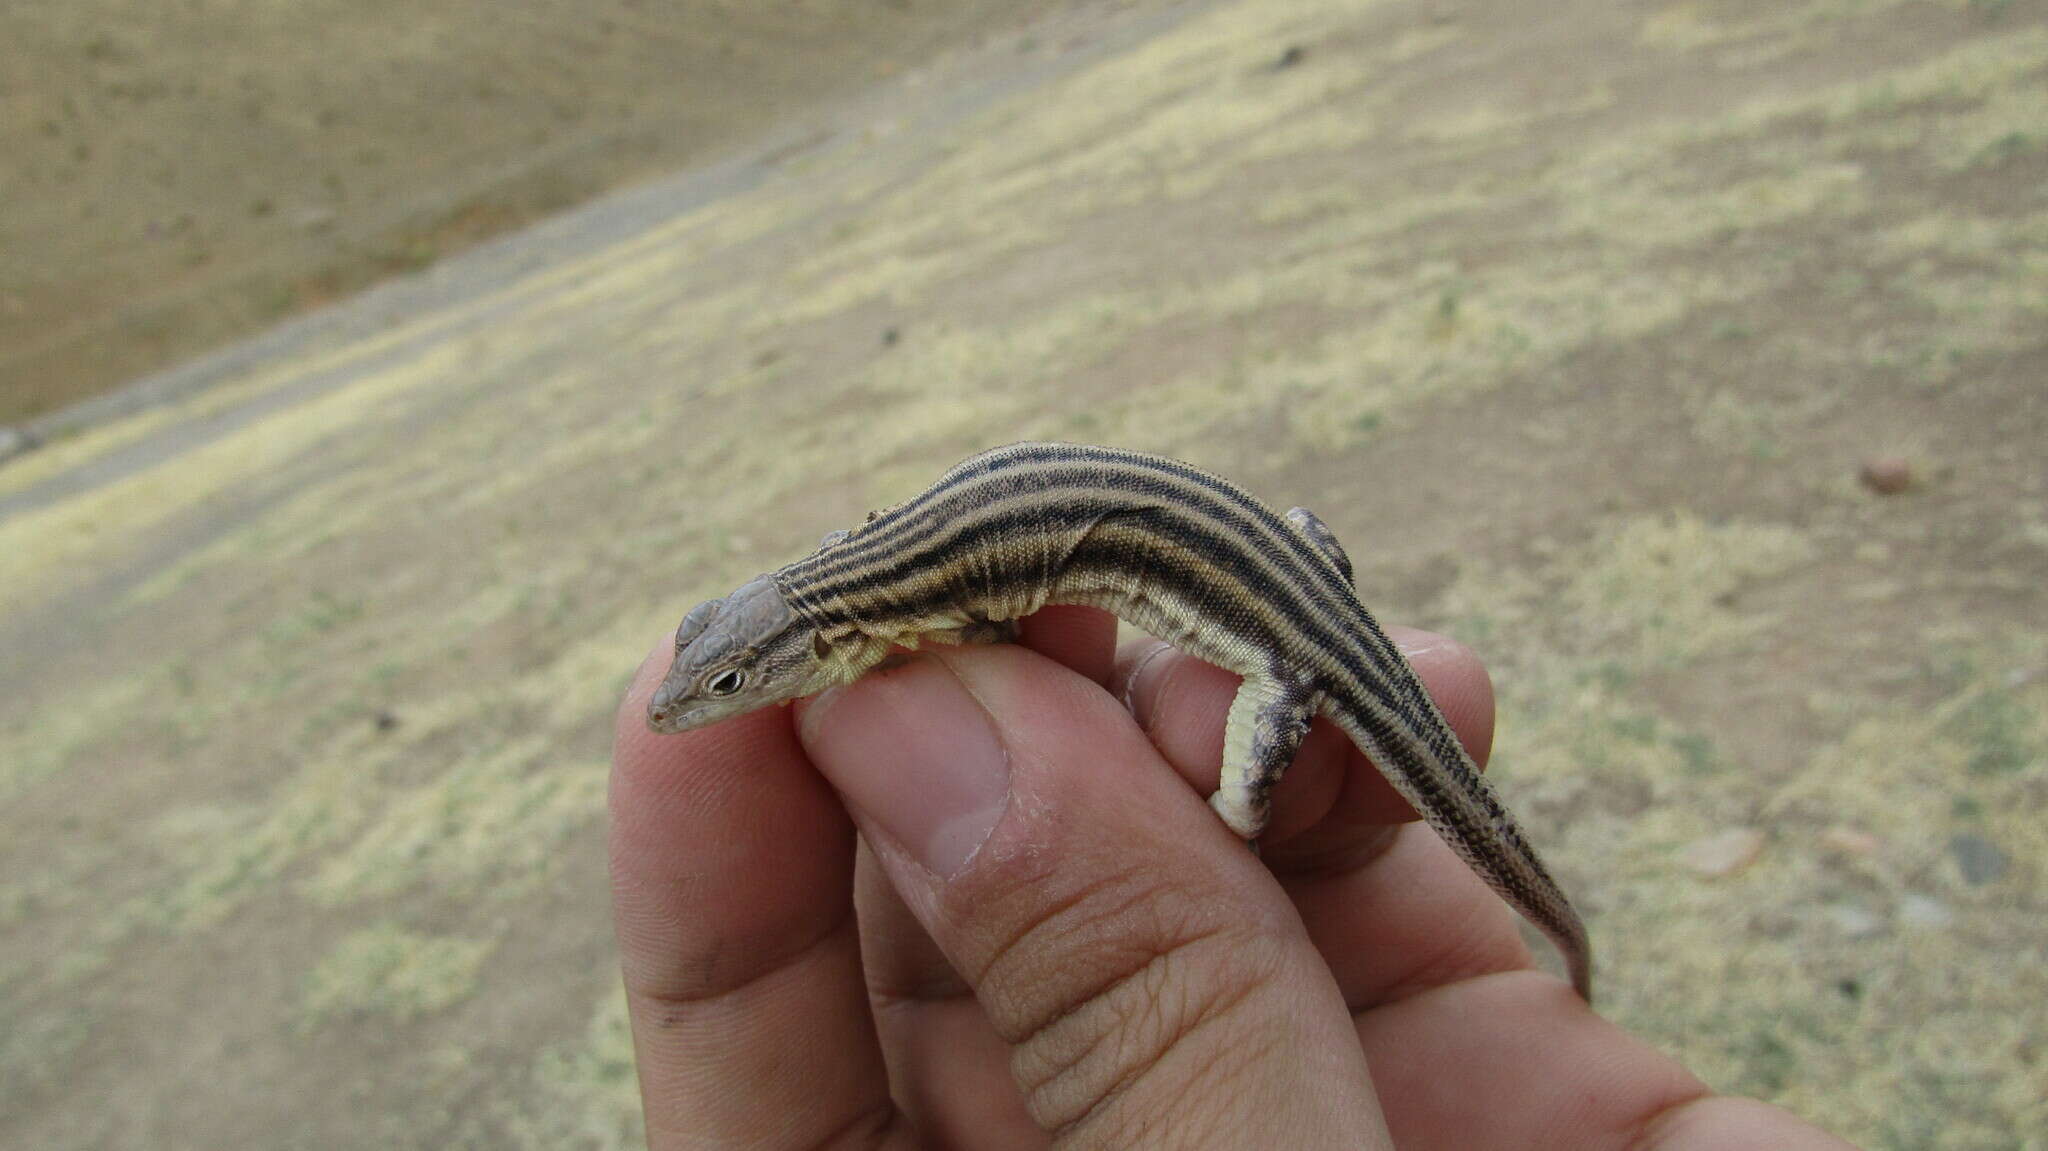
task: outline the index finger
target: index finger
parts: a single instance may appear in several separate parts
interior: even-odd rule
[[[865,991],[851,897],[855,833],[840,801],[802,755],[785,709],[770,708],[700,730],[660,736],[645,726],[646,705],[668,657],[664,643],[643,663],[617,714],[610,798],[614,914],[651,1149],[693,1146],[809,1147],[892,1124],[894,1114]]]

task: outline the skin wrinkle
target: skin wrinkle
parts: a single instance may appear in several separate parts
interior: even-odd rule
[[[1192,1066],[1181,1073],[1186,1082],[1203,1086],[1189,1092],[1198,1102],[1232,1098],[1232,1094],[1216,1085],[1239,1079],[1257,1079],[1256,1070],[1270,1061],[1277,1061],[1286,1045],[1287,1038],[1262,1028],[1256,1039],[1247,1039],[1241,1033],[1234,1042],[1207,1045]],[[1211,1114],[1210,1107],[1186,1107],[1174,1114],[1175,1133],[1185,1146],[1206,1146],[1210,1131],[1194,1126],[1230,1128],[1234,1126],[1228,1107]],[[1254,989],[1246,988],[1243,994],[1217,1006],[1188,1030],[1183,1040],[1228,1019],[1251,1001]],[[1113,1096],[1106,1096],[1093,1111],[1101,1112],[1128,1095],[1139,1079],[1133,1076],[1130,1084],[1121,1086]],[[1111,1146],[1128,1146],[1133,1140],[1112,1138],[1102,1141]],[[1091,1116],[1081,1116],[1067,1130],[1079,1130],[1085,1126]],[[1163,1062],[1168,1052],[1186,1049],[1178,1044],[1162,1050],[1159,1060]],[[1056,1139],[1066,1132],[1055,1132]]]
[[[682,966],[693,973],[690,983],[698,982],[697,973],[703,968],[705,988],[697,989],[660,989],[634,968],[640,966],[629,957],[622,965],[622,979],[628,994],[661,1008],[665,1020],[682,1010],[709,1006],[745,993],[756,985],[809,961],[819,952],[848,933],[857,930],[857,922],[850,901],[842,913],[834,918],[826,929],[782,956],[764,959],[761,952],[749,951],[746,956],[748,970],[743,978],[722,986],[711,986],[707,961],[695,959],[683,962]],[[730,950],[729,940],[717,939],[703,953],[713,958]]]
[[[947,959],[892,885],[875,854],[872,844],[862,838],[856,863],[854,899],[863,937],[863,975],[870,998],[879,1008],[895,1009],[901,1005],[925,1003],[942,1004],[973,1000],[973,989]]]
[[[899,1145],[914,1145],[915,1132],[911,1130],[906,1118],[889,1097],[885,1096],[868,1108],[849,1117],[848,1121],[813,1145],[814,1151],[868,1151]]]
[[[1436,869],[1453,867],[1446,846],[1422,831],[1394,837],[1393,849],[1373,864],[1350,872],[1304,881],[1285,876],[1283,886],[1309,926],[1312,942],[1325,957],[1354,1018],[1363,1010],[1397,1001],[1389,990],[1399,986],[1403,997],[1427,990],[1418,983],[1425,977],[1410,953],[1432,951],[1447,934],[1459,933],[1479,936],[1469,942],[1476,957],[1491,947],[1495,958],[1475,965],[1472,970],[1488,973],[1534,968],[1533,959],[1508,910],[1479,893],[1476,882],[1459,877],[1458,886],[1416,908],[1406,895],[1417,890],[1417,878]]]
[[[1694,1080],[1690,1088],[1673,1099],[1654,1104],[1646,1108],[1641,1118],[1618,1126],[1617,1130],[1632,1135],[1625,1145],[1625,1151],[1652,1151],[1666,1144],[1656,1136],[1655,1129],[1668,1123],[1676,1124],[1681,1121],[1686,1113],[1700,1104],[1711,1104],[1724,1101],[1712,1096],[1706,1085]]]
[[[1189,952],[1231,933],[1221,928],[1212,933],[1177,945],[1016,1043],[1012,1061],[1034,1116],[1052,1133],[1055,1143],[1082,1128],[1163,1067],[1170,1055],[1215,1023],[1230,1018],[1259,991],[1275,982],[1280,974],[1270,969],[1237,979],[1240,965],[1228,959],[1234,949],[1224,949],[1225,961],[1214,966],[1216,990],[1204,994],[1178,971],[1204,971],[1203,959]],[[1100,1090],[1085,1085],[1080,1093],[1090,1099],[1081,1113],[1068,1120],[1055,1119],[1043,1104],[1056,1086],[1079,1071],[1106,1041],[1127,1045],[1146,1031],[1138,1023],[1153,1020],[1159,1033],[1142,1051],[1120,1052],[1112,1064],[1121,1070]],[[1081,1050],[1055,1064],[1050,1074],[1034,1083],[1022,1082],[1027,1054],[1044,1043],[1059,1046],[1051,1030],[1066,1022],[1083,1018],[1088,1008],[1098,1006],[1112,1017]],[[1137,987],[1137,1004],[1129,1009],[1117,1002],[1125,988]],[[1215,1055],[1197,1064],[1197,1074],[1186,1077],[1185,1090],[1201,1079],[1200,1070],[1215,1063]],[[1194,1009],[1163,1009],[1171,990],[1176,1004],[1195,1003]],[[1221,1043],[1218,1053],[1232,1046]]]
[[[791,943],[779,955],[757,940],[738,948],[730,937],[714,937],[690,958],[679,962],[672,956],[654,954],[654,942],[672,934],[664,929],[681,925],[674,915],[622,917],[619,924],[622,976],[628,989],[652,1001],[679,1005],[708,1002],[734,994],[781,969],[799,963],[822,945],[857,926],[851,900],[814,932]],[[634,905],[660,905],[657,893],[639,894],[640,889],[651,885],[638,878],[628,888],[614,882],[615,901],[621,889],[635,892],[630,900],[620,900],[616,905],[629,912]],[[719,970],[728,955],[740,955],[743,979],[721,984]],[[669,968],[677,974],[668,987],[649,977],[646,968]]]
[[[1040,943],[1039,934],[1055,920],[1074,912],[1101,892],[1123,886],[1123,877],[1114,873],[1098,875],[1095,879],[1043,906],[1038,914],[1011,933],[1011,937],[997,946],[975,971],[967,975],[969,982],[981,988],[1010,982],[998,972],[1009,967],[1012,957],[1026,945]],[[1020,1037],[1042,1029],[1056,1020],[1058,1015],[1079,1005],[1122,976],[1112,975],[1101,984],[1075,996],[1067,1006],[1055,1008],[1051,1015],[1017,1022],[1006,1028],[1000,1018],[992,1019],[1005,1041],[1015,1043]],[[1085,917],[1082,923],[1090,925],[1115,919],[1115,915]],[[1118,913],[1135,904],[1140,896],[1135,892],[1131,898],[1119,906]],[[1017,964],[1027,969],[1035,966],[1030,955]],[[1077,928],[1062,930],[1061,935],[1080,934]]]
[[[1531,959],[1526,949],[1519,945],[1519,935],[1508,934],[1514,947],[1502,947],[1502,937],[1496,932],[1472,929],[1469,925],[1495,917],[1492,905],[1463,905],[1461,919],[1428,936],[1433,948],[1411,957],[1406,973],[1380,986],[1374,995],[1346,1005],[1355,1017],[1374,1008],[1393,1003],[1444,985],[1492,975],[1528,970]]]
[[[643,1090],[648,1093],[650,1134],[667,1131],[679,1137],[673,1142],[654,1139],[652,1146],[695,1146],[708,1131],[732,1132],[748,1126],[744,1106],[734,1106],[737,1095],[764,1073],[772,1075],[786,1057],[780,1047],[763,1045],[764,1033],[789,1041],[853,1023],[843,1004],[822,1009],[811,993],[824,981],[838,981],[856,972],[856,944],[841,937],[780,964],[713,998],[681,1001],[651,999],[628,988],[626,1002],[633,1021],[633,1041]],[[892,1105],[886,1086],[858,1074],[824,1077],[842,1090],[823,1093],[778,1118],[774,1129],[785,1139],[800,1131],[859,1128],[867,1114]],[[765,1029],[733,1034],[733,1026],[750,1018],[764,1022]],[[710,1049],[726,1055],[726,1062],[691,1063]],[[693,1107],[678,1108],[671,1105],[679,1093],[695,1092]],[[801,1146],[833,1146],[835,1141],[811,1136]],[[836,1145],[879,1146],[873,1139],[858,1139]],[[667,1096],[670,1106],[654,1106],[651,1101]]]
[[[1297,841],[1284,841],[1262,857],[1284,883],[1291,881],[1311,882],[1337,878],[1373,864],[1386,855],[1409,824],[1385,824],[1365,829],[1325,847],[1305,847]],[[1341,806],[1344,799],[1341,795],[1330,804],[1332,810]],[[1351,787],[1356,774],[1347,772],[1346,788]],[[1318,816],[1318,820],[1327,815],[1327,811]]]
[[[958,975],[950,970],[944,974],[934,973],[920,979],[905,981],[885,981],[873,975],[869,976],[867,986],[872,1001],[878,1009],[893,1009],[897,1007],[949,1002],[972,998],[975,990]]]
[[[1699,1092],[1666,1105],[1647,1116],[1634,1130],[1634,1137],[1621,1151],[1664,1151],[1668,1148],[1683,1149],[1699,1145],[1696,1140],[1703,1138],[1725,1146],[1733,1141],[1709,1129],[1705,1136],[1695,1136],[1693,1129],[1697,1124],[1709,1122],[1699,1116],[1731,1110],[1747,1112],[1752,1126],[1768,1132],[1773,1118],[1767,1105],[1755,1100],[1714,1096],[1702,1086]]]
[[[1062,1063],[1069,1069],[1085,1061],[1102,1043],[1111,1039],[1128,1039],[1130,1025],[1149,1017],[1164,1018],[1156,1009],[1160,998],[1157,988],[1137,996],[1141,1010],[1135,1012],[1122,1009],[1114,998],[1133,984],[1165,980],[1170,973],[1172,959],[1183,947],[1192,948],[1222,932],[1220,928],[1212,935],[1188,940],[1184,945],[1155,953],[1142,964],[1097,988],[1045,1021],[1041,1026],[1013,1041],[1019,1054],[1042,1040],[1050,1044],[1052,1031],[1092,1008],[1100,1008],[1118,1018],[1123,1026],[1100,1028],[1085,1047]],[[1063,1072],[1055,1071],[1047,1079],[1054,1078]]]

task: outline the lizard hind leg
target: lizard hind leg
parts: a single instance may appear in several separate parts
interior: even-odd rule
[[[1219,788],[1210,799],[1210,805],[1233,832],[1249,841],[1255,841],[1265,828],[1271,810],[1271,792],[1292,760],[1308,728],[1311,712],[1309,694],[1295,685],[1276,680],[1247,677],[1233,701],[1226,723],[1224,753]]]
[[[1352,564],[1347,554],[1337,540],[1333,531],[1318,517],[1304,508],[1294,507],[1287,512],[1285,517],[1291,526],[1310,543],[1322,552],[1336,568],[1347,584],[1355,583]]]
[[[931,642],[961,645],[973,645],[1017,642],[1021,629],[1017,620],[997,620],[977,619],[957,627],[930,630],[924,633],[922,638]]]
[[[1022,632],[1017,620],[978,620],[959,629],[959,642],[965,644],[1015,643]]]

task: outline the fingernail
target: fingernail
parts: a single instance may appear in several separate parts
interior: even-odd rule
[[[851,805],[907,851],[926,869],[946,879],[958,873],[986,841],[1006,806],[1009,790],[1008,754],[987,713],[942,661],[923,656],[820,696],[803,715],[799,734],[811,758]]]
[[[1453,646],[1454,642],[1447,637],[1433,633],[1414,631],[1408,631],[1396,637],[1396,647],[1403,655],[1411,660],[1421,656],[1435,652],[1439,649]]]
[[[1150,710],[1157,693],[1143,690],[1156,668],[1162,669],[1171,665],[1159,661],[1176,649],[1162,640],[1153,640],[1145,651],[1129,663],[1129,669],[1119,690],[1118,695],[1126,710],[1130,712],[1143,731],[1151,732]]]

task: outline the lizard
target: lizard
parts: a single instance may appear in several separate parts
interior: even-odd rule
[[[1472,870],[1559,948],[1577,994],[1591,1002],[1591,948],[1581,919],[1433,702],[1412,667],[1357,597],[1350,559],[1324,521],[1300,507],[1279,515],[1235,484],[1175,459],[1124,450],[1062,443],[1018,443],[972,455],[917,496],[825,537],[817,551],[689,611],[675,633],[673,661],[649,702],[648,723],[657,733],[686,731],[853,681],[899,650],[925,642],[974,643],[1014,638],[1016,621],[1051,603],[1094,606],[1243,678],[1227,716],[1220,785],[1209,803],[1229,829],[1255,846],[1270,814],[1271,795],[1316,714],[1330,718]]]

